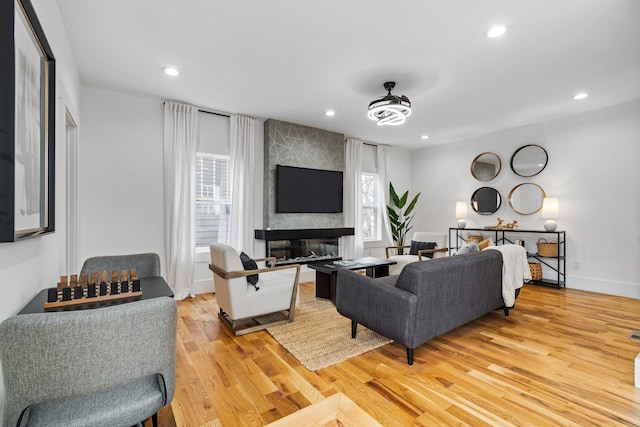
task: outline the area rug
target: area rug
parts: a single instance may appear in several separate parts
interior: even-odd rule
[[[300,300],[293,322],[268,328],[267,331],[284,347],[299,360],[301,364],[311,371],[319,370],[392,342],[393,341],[359,325],[355,340],[351,338],[351,321],[338,313],[335,306],[331,301],[315,297],[315,282],[300,283]]]

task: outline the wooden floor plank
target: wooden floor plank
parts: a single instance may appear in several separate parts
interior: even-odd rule
[[[172,403],[160,413],[160,426],[262,426],[335,394],[341,392],[382,424],[388,426],[478,425],[497,426],[581,425],[640,426],[640,389],[634,388],[634,359],[640,351],[640,341],[629,338],[632,330],[640,328],[640,300],[566,289],[525,286],[508,318],[498,310],[415,348],[414,365],[406,365],[406,348],[392,343],[319,371],[309,371],[265,330],[235,338],[219,321],[215,295],[208,294],[178,302],[177,392]]]

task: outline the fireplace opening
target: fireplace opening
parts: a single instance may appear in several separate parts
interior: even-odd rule
[[[338,237],[330,238],[311,238],[268,241],[268,248],[269,256],[275,257],[277,265],[300,263],[308,263],[339,259]]]
[[[354,228],[327,228],[305,229],[287,229],[273,230],[269,228],[261,230],[255,230],[255,239],[264,240],[266,245],[266,257],[276,257],[278,265],[289,264],[302,264],[340,260],[339,245],[339,239],[344,236],[354,236]]]

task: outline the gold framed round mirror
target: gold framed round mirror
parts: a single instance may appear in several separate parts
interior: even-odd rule
[[[471,163],[471,174],[476,179],[484,182],[492,180],[500,173],[502,164],[499,156],[490,152],[483,152],[476,156]]]
[[[516,186],[512,189],[509,195],[509,206],[517,213],[523,215],[531,215],[541,210],[544,198],[546,197],[546,193],[539,185],[532,183],[524,183]]]

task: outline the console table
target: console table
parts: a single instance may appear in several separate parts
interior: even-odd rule
[[[566,281],[566,231],[560,231],[527,230],[515,229],[456,228],[449,228],[449,239],[450,255],[461,247],[466,242],[466,238],[468,231],[472,234],[482,234],[485,238],[492,237],[496,245],[507,244],[514,244],[516,240],[521,240],[528,235],[532,236],[536,242],[541,238],[545,239],[549,242],[558,242],[558,255],[555,257],[540,256],[537,252],[531,252],[527,251],[527,257],[538,261],[553,271],[553,278],[543,278],[540,280],[533,280],[528,283],[559,288],[565,287]]]

